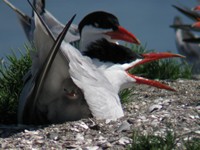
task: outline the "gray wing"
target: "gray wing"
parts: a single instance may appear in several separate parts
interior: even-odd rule
[[[34,0],[33,2],[35,7],[37,11],[41,16],[44,21],[55,37],[57,37],[63,30],[65,26],[53,16],[50,12],[45,9],[45,0]],[[69,31],[66,35],[64,41],[67,42],[74,42],[80,39],[78,28],[78,26],[74,24],[72,24],[69,29]]]
[[[58,42],[61,43],[62,39],[56,40],[46,25],[44,28],[44,23],[35,14],[35,36],[34,43],[36,48],[40,51],[46,51],[47,56],[41,57],[40,54],[42,53],[38,53],[38,57],[40,61],[38,70],[34,72],[34,78],[24,86],[20,99],[22,106],[20,111],[21,113],[19,120],[19,123],[34,124],[59,123],[66,121],[79,119],[90,116],[90,112],[82,94],[81,90],[73,83],[69,75],[69,65],[68,61],[62,54],[59,50]],[[37,37],[43,37],[39,39]],[[47,42],[49,44],[43,44]],[[40,59],[45,59],[41,61]]]
[[[33,3],[36,10],[41,16],[44,21],[55,37],[57,37],[62,31],[64,29],[64,25],[57,20],[52,14],[45,9],[45,0],[34,0]],[[19,19],[23,29],[25,33],[28,40],[32,43],[33,39],[34,24],[34,15],[31,17],[21,11],[21,10],[17,8],[7,0],[3,0],[9,7],[15,11]],[[80,40],[80,38],[78,29],[77,25],[73,24],[70,27],[69,31],[65,37],[65,39],[63,39],[67,42],[76,42]]]
[[[33,37],[33,32],[34,28],[33,23],[33,19],[27,15],[25,14],[20,10],[13,5],[7,0],[3,0],[9,7],[15,11],[19,19],[20,23],[21,24],[26,36],[29,41],[32,41]]]

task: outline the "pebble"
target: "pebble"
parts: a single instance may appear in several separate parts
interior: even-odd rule
[[[200,135],[200,130],[196,130],[198,131],[195,131],[195,133]]]
[[[84,150],[98,150],[99,148],[99,146],[92,146],[88,147],[82,149]]]
[[[109,142],[107,142],[103,144],[102,143],[101,148],[106,149],[113,147],[113,145]]]
[[[123,123],[118,127],[117,132],[121,132],[130,130],[130,125],[127,121],[123,121],[125,122],[121,122]]]
[[[162,105],[158,105],[156,104],[149,107],[149,112],[151,113],[156,110],[160,110],[162,107]]]
[[[50,133],[49,138],[54,140],[58,140],[59,139],[58,134],[59,133]]]
[[[120,145],[126,145],[131,143],[131,139],[127,137],[121,137],[118,142]]]
[[[84,136],[80,133],[78,133],[75,138],[77,141],[84,141]]]
[[[77,125],[83,128],[84,129],[88,129],[89,128],[88,125],[86,125],[83,121],[77,124]]]

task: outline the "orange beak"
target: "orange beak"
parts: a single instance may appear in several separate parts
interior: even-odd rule
[[[192,27],[199,29],[200,29],[200,21],[195,22],[193,25],[192,23]]]
[[[132,66],[126,69],[126,73],[132,78],[136,80],[136,83],[140,84],[144,84],[156,87],[161,89],[165,89],[171,91],[175,91],[174,89],[168,86],[157,81],[152,80],[141,77],[136,76],[129,73],[128,72],[130,69],[145,63],[157,60],[164,58],[177,57],[184,58],[184,56],[177,54],[170,53],[166,52],[162,52],[160,53],[154,53],[142,54],[142,55],[144,58],[140,61]]]
[[[114,31],[106,32],[105,34],[110,36],[111,38],[112,39],[117,40],[121,40],[132,43],[139,45],[140,43],[140,42],[136,37],[136,36],[131,33],[124,28],[120,26],[118,26],[118,29]]]
[[[199,5],[194,8],[192,9],[195,11],[200,11],[200,5]]]

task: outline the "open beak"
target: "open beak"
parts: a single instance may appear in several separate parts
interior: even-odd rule
[[[140,42],[136,37],[136,36],[131,33],[124,28],[120,26],[118,26],[118,29],[114,31],[106,32],[105,34],[110,36],[112,38],[110,39],[118,40],[122,40],[127,42],[134,43],[138,45],[140,44]]]
[[[165,89],[171,91],[175,91],[174,89],[168,86],[157,81],[152,80],[141,77],[136,76],[131,74],[128,72],[130,69],[135,67],[146,63],[149,62],[157,60],[164,58],[177,57],[184,58],[184,56],[177,54],[175,54],[167,52],[162,52],[158,53],[154,53],[142,54],[142,55],[144,58],[140,61],[127,69],[126,68],[126,72],[130,77],[135,79],[136,81],[136,83],[140,84],[144,84],[156,87],[161,89]]]

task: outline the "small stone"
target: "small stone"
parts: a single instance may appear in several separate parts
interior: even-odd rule
[[[107,142],[103,144],[102,143],[101,148],[106,149],[113,147],[113,145],[111,143]]]
[[[98,141],[98,145],[102,145],[100,144],[107,142],[107,138],[102,137],[104,136],[99,136],[99,138],[95,139]]]
[[[79,149],[79,146],[77,145],[72,145],[74,144],[70,145],[65,145],[64,143],[63,147],[69,149]]]
[[[39,134],[39,131],[30,131],[25,129],[24,132],[27,134],[31,135],[35,135]]]
[[[198,131],[195,131],[195,133],[200,135],[200,130],[196,130]]]
[[[124,121],[119,127],[117,130],[117,132],[127,131],[130,130],[130,124],[126,121]]]
[[[81,122],[77,124],[79,126],[85,129],[88,129],[89,128],[88,125],[87,125],[83,122]]]
[[[120,145],[126,145],[131,143],[131,139],[127,137],[123,137],[121,138],[120,138],[118,142],[119,142]]]
[[[151,113],[156,110],[160,110],[162,107],[162,105],[156,105],[158,104],[154,105],[153,105],[149,107],[149,112]]]
[[[70,130],[78,132],[80,132],[79,129],[75,128],[70,128]]]
[[[168,105],[172,102],[171,101],[170,99],[167,99],[163,101],[162,104],[167,105]]]
[[[58,134],[56,133],[51,133],[49,137],[51,139],[55,140],[55,141],[59,139]]]
[[[92,146],[88,147],[82,149],[84,150],[98,150],[99,148],[99,146]]]
[[[77,134],[75,139],[79,141],[84,141],[84,136],[80,133]]]
[[[195,107],[197,108],[196,109],[200,111],[200,105]]]
[[[43,140],[36,140],[35,143],[38,144],[44,144],[46,142]]]

